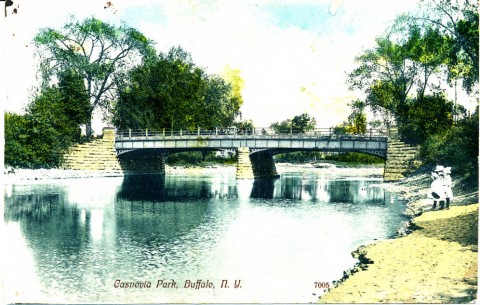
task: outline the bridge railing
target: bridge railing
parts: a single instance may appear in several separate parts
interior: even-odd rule
[[[262,128],[240,129],[233,127],[222,128],[222,126],[214,129],[203,129],[199,128],[195,130],[174,130],[170,129],[154,130],[147,129],[141,130],[120,130],[116,132],[116,139],[123,139],[127,140],[132,139],[151,139],[174,138],[196,138],[200,137],[219,138],[239,138],[243,137],[264,138],[310,138],[333,137],[367,137],[371,138],[388,137],[388,129],[367,129],[365,133],[359,134],[341,133],[334,128],[316,128],[311,130],[305,131],[296,130],[292,129],[288,130],[277,130],[270,128]]]

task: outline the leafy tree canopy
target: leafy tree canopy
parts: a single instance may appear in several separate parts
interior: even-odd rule
[[[243,130],[252,130],[254,127],[254,125],[252,121],[250,120],[242,120],[238,121],[234,121],[232,125],[238,129]]]
[[[396,118],[398,114],[397,107],[406,104],[409,94],[416,89],[418,95],[423,96],[428,89],[438,91],[437,87],[430,81],[432,76],[440,73],[447,60],[448,48],[446,40],[438,31],[431,27],[424,29],[419,28],[411,19],[402,16],[397,19],[392,27],[383,36],[376,38],[376,47],[366,51],[356,58],[358,65],[349,75],[348,83],[351,89],[359,89],[364,91],[366,95],[365,103],[374,111],[384,115],[384,119],[388,122],[391,115]]]
[[[157,57],[132,70],[126,79],[126,84],[119,92],[118,102],[115,104],[113,120],[115,126],[121,129],[129,128],[134,129],[160,129],[164,128],[177,129],[213,128],[217,126],[230,126],[238,115],[242,100],[238,92],[232,91],[232,86],[219,76],[207,74],[202,68],[196,66],[187,52],[180,48],[173,48],[167,53],[159,53]]]
[[[472,116],[463,119],[455,124],[452,128],[439,130],[438,132],[428,137],[421,149],[422,156],[426,162],[430,162],[434,164],[442,164],[446,166],[453,166],[456,174],[460,174],[463,178],[466,184],[474,188],[478,188],[478,177],[479,129],[479,113],[477,108],[475,112]]]
[[[446,38],[449,48],[448,60],[447,64],[448,68],[448,76],[450,81],[461,79],[464,89],[469,93],[478,93],[478,86],[479,64],[479,30],[478,1],[464,0],[424,0],[421,4],[420,8],[416,13],[411,16],[419,25],[419,27],[432,27]]]
[[[81,76],[72,71],[64,71],[58,75],[60,77],[58,86],[45,87],[27,108],[27,112],[24,116],[5,112],[5,164],[13,166],[35,168],[60,166],[62,160],[62,156],[71,144],[80,141],[81,133],[80,126],[89,120],[85,110],[91,105]]]
[[[431,135],[438,133],[440,131],[450,129],[453,125],[453,118],[452,113],[453,103],[447,100],[444,94],[423,95],[408,100],[406,104],[399,106],[397,111],[399,112],[398,127],[399,132],[405,141],[415,144],[421,144]]]
[[[91,118],[93,110],[99,107],[108,110],[112,101],[115,96],[115,92],[127,71],[143,59],[147,59],[154,54],[153,43],[137,30],[123,24],[117,27],[92,17],[82,21],[72,20],[61,29],[44,28],[34,38],[40,61],[40,68],[44,87],[49,86],[53,77],[57,77],[65,70],[74,71],[83,78],[90,101],[90,108],[88,112],[90,119],[87,123],[87,136],[90,137],[92,133],[91,126]]]
[[[350,103],[350,108],[351,106],[352,111],[348,118],[348,126],[346,131],[349,133],[358,134],[365,134],[367,129],[367,119],[364,111],[365,107],[365,103],[360,100],[355,100]]]
[[[313,130],[316,126],[316,120],[312,117],[311,117],[306,113],[302,113],[304,114],[294,116],[293,118],[271,124],[270,128],[274,129],[276,133],[291,133],[289,132],[297,133],[301,133],[309,130]]]

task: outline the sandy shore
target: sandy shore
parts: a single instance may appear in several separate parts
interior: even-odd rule
[[[439,210],[422,212],[430,203],[423,200],[412,202],[411,207],[422,214],[414,219],[410,224],[411,234],[400,238],[382,241],[360,248],[352,253],[361,262],[350,275],[341,282],[337,287],[332,289],[319,299],[319,303],[475,303],[477,297],[478,265],[478,203],[467,205],[453,206],[448,210]],[[415,197],[417,192],[421,193],[422,185],[418,180],[417,187],[407,192],[404,185],[392,185],[408,196]],[[423,180],[422,176],[413,178]],[[460,199],[459,204],[465,204]]]

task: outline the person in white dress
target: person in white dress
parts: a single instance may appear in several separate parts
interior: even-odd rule
[[[432,210],[437,208],[437,203],[441,202],[440,203],[441,208],[443,208],[443,204],[442,204],[446,199],[446,195],[444,186],[443,177],[441,174],[442,173],[443,175],[444,167],[440,165],[437,165],[433,172],[432,172],[431,176],[433,180],[429,191],[428,194],[428,198],[429,198],[433,199],[433,203]]]
[[[445,192],[446,209],[449,209],[451,203],[453,199],[452,184],[452,179],[450,175],[451,173],[451,167],[445,167],[441,175],[442,177],[443,175],[442,179],[443,185]]]

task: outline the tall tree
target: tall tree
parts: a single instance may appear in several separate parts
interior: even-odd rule
[[[448,59],[449,47],[445,37],[440,34],[437,30],[431,27],[428,27],[422,31],[416,24],[410,26],[408,37],[406,44],[410,58],[419,64],[419,72],[417,76],[416,83],[417,94],[422,98],[426,93],[428,86],[436,92],[438,88],[434,88],[430,82],[431,77],[436,74],[439,75],[442,71]]]
[[[58,89],[60,93],[60,99],[56,102],[58,103],[57,107],[61,108],[62,113],[57,117],[65,117],[65,123],[76,129],[81,125],[88,123],[90,120],[89,114],[90,106],[90,101],[88,93],[85,87],[85,84],[82,75],[75,71],[71,70],[59,72]],[[68,125],[63,129],[68,129]]]
[[[226,80],[225,81],[229,83],[231,88],[231,97],[229,98],[236,100],[236,103],[241,105],[243,102],[242,92],[244,88],[244,84],[245,82],[243,78],[241,76],[241,71],[238,69],[231,69],[229,65],[227,65],[222,73],[222,78]]]
[[[450,54],[448,63],[450,80],[462,79],[464,89],[469,93],[476,93],[475,85],[478,85],[479,65],[479,28],[478,1],[464,0],[423,0],[417,13],[412,16],[418,23],[420,27],[432,27],[447,39],[450,46]]]
[[[113,26],[94,18],[88,18],[81,22],[73,20],[68,23],[60,30],[49,28],[42,29],[34,39],[40,59],[40,66],[44,87],[49,85],[53,77],[66,70],[74,71],[83,77],[90,100],[90,106],[88,112],[89,120],[86,124],[87,137],[92,136],[91,120],[94,110],[98,108],[109,109],[111,102],[115,96],[116,89],[127,71],[142,60],[154,54],[153,43],[137,30],[125,25]]]
[[[399,16],[384,35],[376,39],[377,44],[375,48],[366,51],[355,59],[360,65],[350,73],[348,81],[352,89],[359,89],[364,91],[366,95],[365,104],[374,111],[382,115],[387,126],[392,122],[392,116],[396,121],[401,113],[397,110],[407,104],[409,95],[416,91],[420,100],[429,91],[436,92],[440,89],[432,81],[432,75],[440,76],[445,70],[450,50],[447,40],[436,28],[429,26],[422,28],[409,16]]]
[[[367,99],[368,104],[383,107],[388,110],[394,111],[397,103],[401,104],[405,102],[409,93],[416,82],[416,77],[419,71],[419,66],[410,56],[409,51],[406,45],[394,42],[388,35],[376,38],[376,45],[373,49],[367,50],[355,59],[358,65],[349,75],[348,82],[352,90],[358,89],[366,92],[368,96]]]
[[[216,126],[230,126],[238,115],[242,99],[231,93],[231,86],[218,76],[208,74],[194,64],[189,54],[180,48],[173,48],[167,53],[159,53],[157,57],[149,62],[132,70],[128,76],[126,84],[119,92],[119,97],[114,109],[114,125],[122,129],[126,128],[139,129],[149,128],[154,129],[168,128],[173,129],[181,129],[212,128]]]

